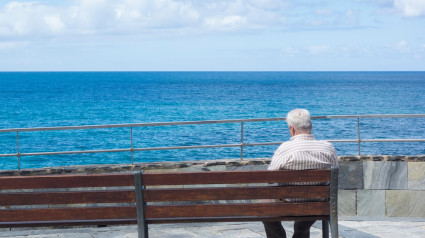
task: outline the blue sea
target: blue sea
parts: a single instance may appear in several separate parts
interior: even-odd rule
[[[401,114],[425,114],[425,72],[0,72],[0,129],[134,123],[285,117],[287,112],[295,108],[307,108],[313,116],[328,115]],[[20,132],[19,137],[19,153],[47,151],[63,151],[130,148],[130,128],[83,130],[31,132]],[[240,143],[240,123],[228,124],[149,127],[133,128],[134,148],[226,144]],[[425,138],[425,118],[385,118],[381,119],[360,119],[360,131],[362,139]],[[131,153],[113,153],[66,155],[24,156],[20,158],[21,168],[32,168],[70,165],[131,163]],[[134,162],[222,159],[240,157],[240,148],[213,148],[202,149],[134,152]],[[245,122],[244,143],[285,141],[290,137],[285,122]],[[313,134],[319,139],[357,139],[357,119],[313,120]],[[425,154],[425,143],[392,143],[362,143],[361,154],[413,155]],[[17,152],[16,132],[0,133],[0,154],[12,154]],[[244,159],[271,157],[277,146],[244,147]],[[339,155],[358,155],[358,145],[354,143],[334,143]],[[0,169],[17,169],[17,157],[0,157]]]

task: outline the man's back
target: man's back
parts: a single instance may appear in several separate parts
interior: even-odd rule
[[[275,152],[268,170],[279,170],[283,169],[294,170],[319,169],[329,168],[332,165],[337,165],[337,156],[334,147],[330,142],[315,140],[313,135],[309,134],[302,134],[291,137],[291,141],[284,142]]]

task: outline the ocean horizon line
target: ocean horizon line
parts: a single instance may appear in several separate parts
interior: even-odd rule
[[[395,72],[395,73],[399,72],[403,73],[410,72],[425,72],[425,70],[310,70],[251,70],[27,70],[29,71],[23,70],[18,70],[16,71],[0,71],[0,73],[52,73],[56,72],[61,73],[76,73],[83,72],[81,73],[100,72],[116,73],[127,72],[168,72],[172,73],[181,72],[203,72],[207,73],[222,72],[226,73],[237,72],[271,72],[269,73],[278,72],[284,72],[299,73],[308,72],[306,73],[316,72],[333,73],[331,72],[341,73],[345,72],[350,73],[356,73],[356,72],[360,73],[375,72],[379,73],[386,72]]]

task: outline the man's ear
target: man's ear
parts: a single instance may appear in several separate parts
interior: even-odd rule
[[[293,126],[290,126],[289,129],[291,136],[294,136],[295,134],[295,130]]]

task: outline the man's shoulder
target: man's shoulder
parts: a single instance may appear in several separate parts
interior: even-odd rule
[[[291,140],[283,142],[281,145],[288,145],[305,144],[310,144],[308,143],[315,144],[332,145],[333,147],[333,144],[325,140],[321,140],[312,139],[308,140]]]
[[[332,148],[334,148],[334,145],[328,141],[324,140],[319,140],[320,142],[321,143],[325,146]]]
[[[280,150],[284,150],[291,146],[293,143],[292,141],[284,141],[286,142],[282,142],[279,146],[277,150],[280,151]]]
[[[322,144],[327,145],[333,146],[333,144],[328,141],[324,140],[314,140],[317,142]]]
[[[281,152],[284,151],[302,150],[309,149],[327,149],[334,150],[334,148],[333,144],[325,140],[319,140],[313,139],[311,140],[291,140],[283,142],[278,148],[277,151]]]

